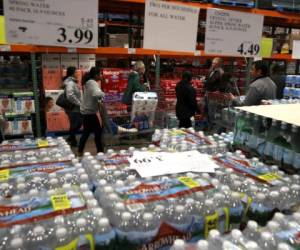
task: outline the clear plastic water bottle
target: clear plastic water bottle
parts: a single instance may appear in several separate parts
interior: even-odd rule
[[[250,250],[261,250],[261,249],[258,244],[254,241],[248,241],[245,245],[245,249]]]
[[[45,242],[47,242],[47,240],[45,236],[45,232],[46,232],[44,227],[42,226],[36,226],[31,230],[29,230],[28,235],[28,243],[29,241],[28,248],[31,249],[38,249],[44,246],[45,246]]]
[[[243,203],[242,205],[240,194],[236,192],[232,192],[231,199],[231,204],[229,205],[230,215],[230,223],[232,228],[235,229],[239,228],[242,220],[244,208],[243,207]]]
[[[264,250],[272,250],[276,249],[277,245],[276,241],[273,235],[269,232],[262,232],[261,234],[261,238],[259,240],[259,244],[262,248]]]
[[[25,242],[24,242],[23,238],[19,237],[14,237],[10,242],[10,244],[8,248],[10,250],[25,250],[26,248]]]
[[[286,243],[282,242],[278,244],[277,250],[292,250],[295,248],[293,248]]]
[[[70,241],[71,240],[73,240],[69,237],[68,230],[64,227],[60,227],[56,230],[55,235],[56,236],[55,245],[57,247],[62,247],[67,245]]]
[[[173,244],[173,245],[170,250],[185,250],[186,244],[184,240],[180,239],[176,239]]]
[[[214,229],[210,231],[208,237],[209,249],[211,250],[215,250],[222,249],[223,241],[219,231]]]
[[[256,221],[250,220],[249,222],[248,220],[247,226],[243,232],[245,238],[250,239],[248,240],[252,240],[254,241],[258,239],[260,235],[260,233],[258,229],[258,225]]]
[[[266,207],[264,203],[266,202],[266,196],[262,193],[257,193],[257,194],[253,199],[253,201],[249,209],[248,213],[248,217],[250,220],[254,220],[258,221],[259,224],[263,226],[266,224],[270,217],[271,209],[269,211],[268,207]]]
[[[110,223],[108,218],[101,218],[98,222],[98,226],[96,231],[94,232],[95,244],[95,248],[98,249],[114,249],[114,245],[113,241],[115,237],[115,231],[111,228]]]
[[[196,250],[209,250],[209,244],[207,240],[199,240],[196,244]]]

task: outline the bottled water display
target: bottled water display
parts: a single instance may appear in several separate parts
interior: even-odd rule
[[[232,135],[226,134],[207,136],[201,135],[204,139],[212,143],[195,148],[189,133],[196,133],[191,130],[160,130],[161,138],[167,137],[163,133],[175,132],[180,135],[176,146],[172,150],[169,143],[175,146],[174,138],[164,144],[158,143],[139,149],[131,147],[127,150],[116,151],[109,149],[106,154],[100,153],[94,156],[86,152],[81,160],[65,157],[69,152],[57,158],[49,154],[54,150],[61,152],[67,147],[62,144],[53,147],[21,150],[21,157],[3,151],[0,155],[10,155],[14,163],[1,169],[0,174],[1,207],[0,216],[0,249],[129,249],[197,249],[245,249],[293,249],[298,239],[300,217],[298,212],[288,216],[283,214],[291,214],[300,205],[300,177],[296,175],[285,175],[276,165],[270,166],[265,165],[256,158],[248,158],[240,151],[230,152],[217,150],[211,146],[216,144],[218,149],[223,146],[225,139]],[[218,165],[214,173],[187,172],[142,178],[136,170],[130,168],[130,158],[136,152],[174,152],[174,156],[179,152],[193,149],[199,151],[203,148],[212,155],[209,159]],[[15,162],[23,159],[28,152],[34,152],[34,157],[40,157],[37,161],[20,165]],[[45,149],[51,161],[43,160],[39,154],[44,154]],[[240,231],[242,224],[248,224],[244,231]]]
[[[286,78],[286,86],[283,93],[285,99],[300,99],[300,76],[298,75],[287,75]]]
[[[194,243],[190,243],[180,239],[175,240],[171,249],[174,250],[180,249],[181,250],[217,250],[221,249],[236,250],[241,250],[245,249],[250,250],[295,250],[299,249],[300,243],[299,239],[300,227],[300,211],[289,216],[285,216],[282,214],[276,213],[273,219],[269,222],[267,227],[259,227],[255,221],[248,221],[247,227],[245,228],[243,232],[235,229],[229,235],[221,236],[219,232],[215,230],[211,231],[207,240],[200,240]],[[282,217],[282,222],[276,222],[276,217]]]
[[[298,126],[279,121],[277,120],[264,117],[244,111],[238,113],[234,136],[234,144],[240,148],[253,154],[257,154],[268,161],[292,170],[295,172],[299,171],[300,167],[300,130]]]

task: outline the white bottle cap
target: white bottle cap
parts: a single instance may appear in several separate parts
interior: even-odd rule
[[[105,186],[107,183],[108,182],[104,179],[100,179],[98,183],[100,187],[101,186]]]
[[[101,217],[103,214],[103,209],[99,207],[95,209],[93,209],[93,214],[98,217]]]
[[[64,225],[64,217],[62,216],[56,216],[54,220],[54,223],[57,225],[62,225],[60,226]]]
[[[239,193],[237,192],[232,192],[231,194],[232,198],[236,200],[240,200],[241,198]]]
[[[265,200],[266,196],[262,193],[257,193],[256,198],[260,201],[261,201]]]
[[[185,208],[183,207],[185,206],[179,205],[175,207],[175,211],[178,213],[183,213]]]
[[[280,195],[278,191],[271,191],[269,195],[272,199],[275,199],[279,197]]]
[[[94,164],[93,168],[97,171],[99,171],[101,169],[101,165],[100,164]],[[97,161],[95,162],[97,163]]]
[[[276,212],[273,219],[279,222],[281,222],[285,220],[285,218],[284,214],[280,213],[281,212]]]
[[[184,240],[180,239],[176,239],[173,244],[173,249],[176,250],[184,250],[185,248],[185,244]]]
[[[220,237],[220,232],[217,230],[214,229],[210,231],[208,237],[208,238],[212,240],[217,238]]]
[[[235,245],[229,241],[227,240],[225,240],[222,245],[222,249],[225,250],[229,250],[234,249]]]
[[[63,190],[64,189],[67,191],[72,189],[72,187],[70,183],[67,183],[63,184],[62,188],[63,186]]]
[[[76,158],[75,159],[71,159],[73,160],[71,161],[74,166],[76,167],[77,164],[82,164],[78,162],[80,161]]]
[[[89,187],[87,183],[82,183],[84,184],[80,184],[80,187],[81,191],[84,191],[82,192],[87,191],[89,190]]]
[[[129,175],[127,178],[128,181],[132,182],[137,178],[133,175]]]
[[[88,209],[89,208],[94,208],[98,206],[98,204],[97,200],[93,199],[89,199],[87,202]]]
[[[115,209],[120,210],[125,210],[125,205],[121,202],[117,202],[115,205]]]
[[[106,194],[111,193],[113,192],[113,188],[110,186],[106,186],[105,188],[104,186],[104,191]]]
[[[209,207],[213,207],[214,203],[213,200],[209,199],[205,200],[205,206]]]
[[[17,185],[17,189],[20,190],[24,191],[26,187],[26,184],[24,183],[18,183]]]
[[[131,213],[127,212],[123,212],[122,215],[122,220],[124,220],[129,221],[131,218]]]
[[[232,238],[237,240],[238,239],[241,237],[242,237],[242,232],[241,231],[237,229],[233,229],[231,232],[231,234]]]
[[[20,201],[21,197],[18,195],[14,195],[13,197],[12,195],[11,201],[14,203]]]
[[[256,221],[250,220],[249,222],[248,220],[247,226],[248,228],[254,231],[256,231],[258,227],[258,223]]]
[[[47,191],[47,195],[50,196],[56,195],[54,194],[56,193],[55,189],[51,189]]]
[[[278,222],[274,221],[269,221],[267,224],[267,228],[272,232],[276,231],[279,227],[280,226]]]
[[[77,163],[73,166],[76,166],[74,167],[78,169],[83,167],[81,163]]]
[[[121,171],[117,170],[113,172],[113,174],[115,177],[119,177],[122,173]]]
[[[296,191],[300,191],[300,185],[294,184],[291,186],[291,189]]]
[[[56,230],[56,237],[59,238],[66,237],[67,233],[67,229],[63,227],[59,228]]]
[[[33,189],[29,191],[29,194],[31,197],[39,195],[38,194],[38,190],[37,189]]]
[[[143,218],[145,221],[149,221],[153,220],[153,214],[151,213],[144,213]]]
[[[94,159],[90,161],[91,166],[92,165],[96,165],[98,163],[97,160]]]
[[[58,184],[59,183],[58,179],[54,178],[52,178],[49,180],[49,184],[54,185]]]
[[[259,248],[257,243],[253,241],[249,241],[245,244],[245,248],[248,250],[258,250]]]
[[[208,250],[209,248],[209,246],[208,241],[204,240],[201,240],[197,242],[196,247],[197,250]]]
[[[18,249],[23,247],[23,239],[19,237],[15,238],[14,237],[11,241],[10,245],[12,249]]]
[[[24,183],[25,182],[25,178],[23,177],[18,177],[16,181],[18,182],[16,183]]]
[[[300,222],[300,212],[297,212],[292,215],[293,219],[295,219],[295,220]]]
[[[99,226],[101,227],[105,227],[105,228],[109,226],[109,219],[105,217],[106,218],[101,218],[99,221]]]
[[[44,234],[45,230],[44,227],[40,226],[36,226],[35,228],[34,226],[33,232],[35,235],[39,235]]]
[[[49,176],[49,178],[56,178],[57,177],[56,173],[50,173]]]
[[[85,227],[86,225],[86,219],[82,218],[80,218],[76,220],[76,225],[79,227]]]
[[[161,213],[164,212],[165,208],[163,205],[158,204],[158,205],[155,206],[155,210],[157,213]]]
[[[267,232],[263,232],[261,233],[261,237],[264,241],[268,241],[272,238],[272,234],[271,233],[266,231]]]
[[[90,191],[85,191],[83,194],[83,196],[87,199],[92,199],[94,197],[92,192]]]
[[[78,168],[77,170],[77,174],[80,175],[85,174],[86,173],[84,168],[80,167],[82,168]]]
[[[65,179],[67,180],[71,180],[73,178],[72,174],[68,173],[69,174],[65,174]]]
[[[88,180],[88,175],[87,174],[84,174],[80,175],[80,181],[83,182],[87,182]]]
[[[85,152],[83,156],[86,157],[91,156],[91,153],[89,152]]]
[[[286,243],[282,243],[284,242],[280,243],[279,242],[277,249],[278,250],[292,250],[292,248]]]
[[[125,185],[124,182],[125,181],[119,180],[116,181],[116,186],[119,187],[123,187]]]

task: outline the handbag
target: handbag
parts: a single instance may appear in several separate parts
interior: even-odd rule
[[[76,106],[67,99],[65,91],[63,93],[59,95],[56,101],[56,105],[57,105],[62,108],[66,110],[71,110]]]

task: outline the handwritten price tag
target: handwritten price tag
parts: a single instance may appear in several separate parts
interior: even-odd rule
[[[194,181],[192,178],[188,177],[179,177],[178,180],[182,183],[190,188],[192,188],[199,187],[200,186],[198,182]]]
[[[0,181],[7,181],[9,179],[10,173],[9,169],[4,169],[6,170],[1,170],[0,173]]]
[[[54,209],[56,211],[67,209],[69,209],[71,206],[71,204],[67,196],[67,194],[61,194],[59,195],[55,195],[51,196],[51,202]]]

